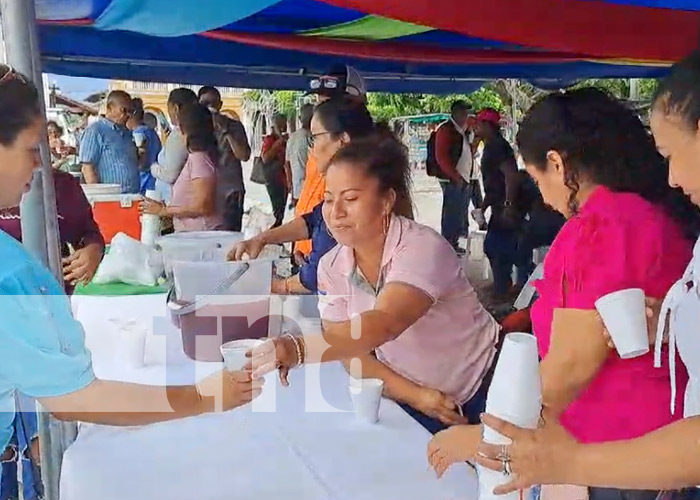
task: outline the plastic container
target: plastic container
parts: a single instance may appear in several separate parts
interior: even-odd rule
[[[168,298],[168,308],[176,325],[180,328],[185,354],[193,360],[215,362],[222,361],[220,349],[221,345],[236,340],[266,338],[270,333],[270,291],[272,272],[272,260],[254,260],[243,263],[237,262],[173,262],[173,268],[175,284]],[[220,284],[237,271],[240,266],[250,266],[248,270],[235,282],[225,290],[217,290]]]
[[[243,234],[239,232],[215,231],[203,231],[201,232],[183,232],[171,234],[157,239],[155,248],[162,254],[166,277],[171,279],[173,275],[172,267],[174,261],[191,262],[205,262],[209,261],[224,262],[228,253],[233,246],[243,239]]]
[[[121,195],[121,185],[117,184],[83,184],[82,187],[84,192],[86,196],[107,195]]]
[[[110,243],[115,235],[122,232],[135,239],[140,241],[141,235],[141,216],[139,212],[139,204],[142,199],[140,195],[124,194],[91,194],[86,191],[86,196],[92,207],[93,211],[93,215],[102,235],[107,243]]]

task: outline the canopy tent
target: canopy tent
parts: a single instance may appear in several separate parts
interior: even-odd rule
[[[489,78],[523,78],[541,86],[564,86],[587,77],[654,77],[663,75],[670,64],[697,46],[700,23],[700,2],[692,0],[455,0],[376,1],[372,0],[111,0],[36,0],[41,50],[45,71],[66,75],[265,88],[305,89],[309,75],[320,74],[341,61],[355,66],[366,78],[369,90],[404,92],[469,92]]]

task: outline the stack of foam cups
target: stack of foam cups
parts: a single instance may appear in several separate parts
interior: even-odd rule
[[[493,380],[487,395],[486,412],[492,415],[521,427],[534,429],[538,425],[542,404],[541,385],[537,344],[534,336],[526,333],[511,333],[506,336],[494,373]],[[529,492],[514,492],[507,495],[497,496],[492,492],[497,486],[510,482],[511,478],[503,472],[496,472],[479,466],[478,470],[479,482],[479,500],[517,500],[529,498]],[[509,439],[492,429],[484,426],[483,437],[485,442],[498,445],[506,445],[510,443]]]
[[[141,242],[146,245],[150,246],[154,246],[156,241],[160,236],[161,230],[161,221],[159,215],[143,214],[141,221],[142,228],[141,235]],[[154,190],[147,190],[145,194],[146,198],[159,202],[162,201],[160,193]]]

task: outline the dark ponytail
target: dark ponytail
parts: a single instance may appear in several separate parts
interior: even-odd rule
[[[697,130],[700,119],[700,51],[695,51],[673,66],[670,73],[660,84],[653,99],[653,108],[662,110],[667,115],[673,114],[680,116],[688,127],[693,131]]]
[[[385,193],[393,189],[396,194],[396,201],[393,208],[393,213],[410,219],[414,218],[411,194],[411,173],[405,147],[394,137],[378,134],[372,134],[371,136],[349,142],[337,152],[331,160],[330,164],[342,163],[363,169],[364,174],[378,180],[380,192]]]
[[[375,129],[373,120],[369,112],[364,103],[360,103],[348,97],[339,97],[324,102],[315,107],[314,115],[321,123],[326,131],[328,131],[333,139],[337,139],[344,134],[348,135],[351,141],[373,135]]]
[[[658,153],[652,136],[647,132],[635,111],[601,90],[594,88],[585,88],[561,93],[550,94],[531,107],[521,124],[516,143],[524,162],[541,170],[547,169],[547,152],[555,150],[564,158],[564,171],[565,183],[571,191],[569,207],[574,215],[578,210],[577,196],[580,181],[585,180],[608,188],[614,191],[636,193],[651,202],[661,206],[683,227],[688,238],[694,241],[700,232],[700,212],[681,191],[671,188],[668,183],[668,165],[662,156]]]

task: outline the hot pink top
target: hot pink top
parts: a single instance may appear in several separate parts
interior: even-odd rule
[[[592,194],[576,216],[566,222],[547,255],[544,265],[544,278],[535,284],[540,295],[531,312],[534,330],[538,340],[541,356],[545,357],[549,348],[554,308],[594,309],[595,300],[609,293],[628,288],[642,288],[647,296],[663,298],[673,283],[681,276],[691,257],[692,244],[684,238],[679,227],[663,210],[635,194],[614,192],[600,186]],[[592,382],[567,409],[562,417],[562,424],[581,442],[601,442],[638,437],[680,418],[683,414],[681,401],[676,402],[675,417],[670,414],[670,381],[668,365],[658,369],[653,368],[653,352],[635,359],[623,360],[614,351]],[[682,395],[688,378],[682,363],[677,362],[678,394]]]
[[[206,152],[190,152],[182,171],[173,186],[171,206],[188,206],[192,204],[194,196],[193,181],[197,179],[210,178],[216,179],[217,175],[215,166]],[[223,221],[221,214],[217,211],[214,215],[195,217],[173,217],[173,224],[176,232],[217,230],[222,229]]]
[[[457,256],[447,241],[430,228],[403,217],[393,216],[387,234],[382,257],[379,284],[374,290],[356,268],[353,248],[338,245],[321,258],[318,270],[319,306],[323,320],[334,322],[344,321],[373,309],[382,287],[392,282],[408,284],[429,296],[435,302],[426,314],[397,337],[376,349],[377,358],[407,379],[424,386],[440,390],[461,404],[469,400],[476,392],[493,361],[499,326],[478,300],[476,293],[464,274]]]

